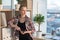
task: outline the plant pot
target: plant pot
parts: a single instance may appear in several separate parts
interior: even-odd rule
[[[16,4],[15,7],[16,10],[19,10],[20,4]]]
[[[35,32],[31,35],[34,37],[36,37],[36,32]]]
[[[38,38],[42,38],[42,32],[37,31],[36,34],[37,39]]]

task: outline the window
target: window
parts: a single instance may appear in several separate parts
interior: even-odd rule
[[[47,32],[50,33],[51,33],[51,32],[56,30],[56,28],[60,27],[60,20],[59,22],[60,18],[60,0],[47,0],[47,11],[48,9],[47,14]]]
[[[3,9],[11,9],[11,0],[2,0]]]

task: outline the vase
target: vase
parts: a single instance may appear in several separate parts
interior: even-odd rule
[[[1,3],[0,5],[0,10],[2,10],[3,9],[3,5]]]
[[[37,38],[42,38],[42,32],[38,32],[37,30],[36,35]]]
[[[15,7],[16,10],[19,10],[20,4],[16,4]]]

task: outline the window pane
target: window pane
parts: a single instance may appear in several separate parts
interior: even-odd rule
[[[3,9],[11,9],[11,0],[2,0]]]
[[[47,31],[48,33],[52,33],[52,31],[56,31],[57,28],[60,27],[60,20],[59,22],[60,18],[60,0],[47,0],[47,10],[48,8],[47,13]]]

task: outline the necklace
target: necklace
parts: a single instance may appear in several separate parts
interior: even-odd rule
[[[19,20],[21,23],[25,22],[25,16],[24,18],[20,18],[20,20]]]

